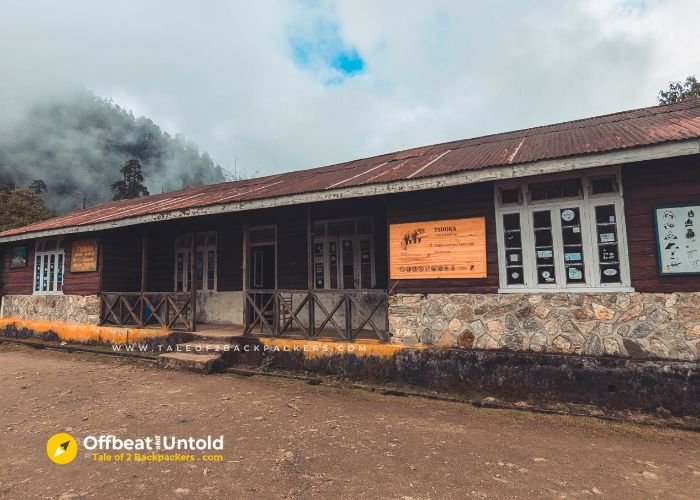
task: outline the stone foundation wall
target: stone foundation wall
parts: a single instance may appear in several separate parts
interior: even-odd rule
[[[700,293],[626,293],[580,294],[555,293],[549,294],[400,294],[389,297],[389,320],[393,343],[418,344],[469,349],[496,349],[599,356],[603,355],[642,359],[653,358],[692,361],[700,361]]]
[[[2,297],[1,318],[16,318],[37,321],[54,321],[95,325],[99,324],[100,308],[100,298],[96,295],[81,296],[75,295],[10,295]]]

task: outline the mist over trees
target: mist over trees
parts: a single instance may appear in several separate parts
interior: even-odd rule
[[[160,192],[225,181],[227,173],[193,143],[178,135],[172,136],[163,131],[150,119],[143,117],[138,118],[107,99],[100,98],[88,91],[82,91],[63,98],[35,105],[19,120],[0,128],[0,185],[28,186],[36,179],[42,179],[45,184],[40,189],[49,209],[57,214],[108,201],[113,197],[111,186],[124,178],[120,171],[126,161],[133,158],[140,162],[145,186],[149,192]]]

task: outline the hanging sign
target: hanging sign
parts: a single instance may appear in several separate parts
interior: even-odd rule
[[[84,272],[92,272],[97,270],[97,262],[98,244],[97,240],[77,240],[72,243],[71,256],[71,262],[70,271],[75,273]]]
[[[476,278],[483,278],[487,277],[486,256],[486,240],[485,217],[396,224],[390,224],[390,279]]]
[[[700,204],[689,205],[665,206],[655,207],[654,212],[657,240],[659,267],[660,275],[700,274],[700,223]]]

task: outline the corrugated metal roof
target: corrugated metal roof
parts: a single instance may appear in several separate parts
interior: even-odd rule
[[[84,226],[181,210],[183,211],[216,205],[360,186],[376,183],[395,182],[500,166],[525,164],[536,161],[604,152],[700,137],[700,99],[675,104],[645,108],[585,119],[411,149],[323,167],[274,175],[253,179],[193,188],[136,199],[112,202],[67,214],[34,224],[0,233],[0,238],[43,231]]]

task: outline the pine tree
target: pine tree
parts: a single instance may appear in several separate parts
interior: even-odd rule
[[[144,184],[144,178],[142,172],[142,167],[140,161],[135,158],[130,158],[120,170],[123,179],[112,184],[111,189],[113,196],[113,200],[119,200],[130,199],[150,195]]]

